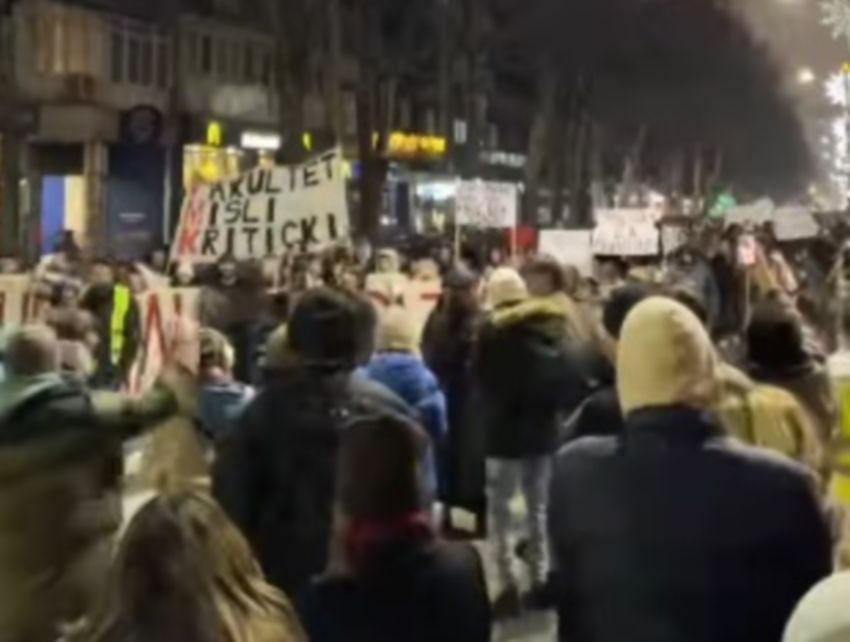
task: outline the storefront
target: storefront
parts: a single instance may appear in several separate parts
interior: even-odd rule
[[[199,183],[213,183],[236,178],[242,173],[257,167],[268,167],[274,165],[274,158],[282,143],[281,134],[268,128],[260,128],[230,120],[190,118],[186,122],[182,158],[182,190],[187,191]]]

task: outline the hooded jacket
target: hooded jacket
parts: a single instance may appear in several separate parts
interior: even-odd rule
[[[54,373],[28,378],[10,378],[0,384],[0,574],[0,629],[3,639],[40,639],[39,634],[49,635],[60,619],[77,619],[94,598],[110,560],[110,543],[121,524],[122,441],[166,418],[177,410],[176,398],[169,388],[158,385],[141,398],[133,401],[112,393],[90,394],[81,385],[64,380]]]
[[[336,462],[341,432],[349,422],[361,417],[388,413],[413,418],[412,411],[398,397],[381,385],[344,370],[322,370],[300,367],[279,375],[250,402],[233,428],[218,445],[218,456],[213,469],[213,491],[216,498],[251,544],[270,582],[290,595],[297,595],[312,577],[324,571],[328,557],[336,479]]]
[[[559,421],[564,415],[573,411],[589,392],[578,356],[570,349],[566,329],[566,319],[563,307],[549,300],[531,300],[495,310],[481,329],[475,370],[480,396],[480,414],[487,436],[487,455],[494,458],[517,459],[551,454],[557,446]]]
[[[549,510],[549,526],[560,639],[564,642],[776,642],[797,601],[831,570],[831,538],[807,471],[786,458],[730,440],[709,411],[720,389],[715,356],[707,333],[693,314],[673,300],[651,298],[637,306],[626,320],[618,351],[618,393],[627,419],[623,436],[585,439],[565,448],[556,458]]]

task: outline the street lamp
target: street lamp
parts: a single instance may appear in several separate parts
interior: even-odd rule
[[[807,67],[801,67],[797,72],[796,78],[799,85],[810,85],[816,81],[816,76],[812,69]]]

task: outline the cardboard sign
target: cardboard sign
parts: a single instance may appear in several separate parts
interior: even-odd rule
[[[401,305],[409,314],[416,331],[417,337],[420,337],[431,313],[436,306],[442,293],[442,285],[440,279],[428,280],[411,280],[400,274],[382,274],[377,273],[367,276],[366,291],[367,295],[374,305],[380,323],[384,311],[393,306]]]
[[[349,238],[349,222],[345,180],[342,169],[342,152],[337,148],[299,165],[282,166],[269,169],[257,168],[229,182],[198,186],[185,198],[172,256],[172,261],[214,262],[224,255],[233,255],[236,259],[261,258],[281,255],[289,251],[309,251]]]
[[[592,276],[593,272],[594,260],[592,244],[592,232],[588,230],[541,230],[538,249],[539,254],[551,256],[563,264],[576,267],[583,276]]]
[[[480,181],[461,181],[458,187],[456,195],[456,220],[458,224],[478,228],[511,228],[517,226],[518,198],[518,190],[516,184],[510,183],[488,182]]]
[[[37,296],[33,284],[33,277],[27,273],[20,275],[6,275],[0,276],[0,327],[6,328],[36,322],[43,321],[49,308],[48,302],[42,297]]]
[[[137,297],[142,329],[142,347],[136,363],[133,367],[130,378],[130,388],[132,392],[142,392],[153,384],[159,374],[167,356],[168,338],[167,334],[170,328],[174,327],[176,318],[183,316],[198,321],[199,288],[174,288],[169,287],[150,290]]]
[[[777,239],[781,241],[794,241],[815,238],[819,232],[819,227],[812,213],[808,208],[800,206],[788,206],[778,208],[773,214],[774,227]]]

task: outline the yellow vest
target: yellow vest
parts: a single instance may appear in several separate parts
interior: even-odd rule
[[[850,354],[840,353],[830,358],[829,363],[829,373],[832,380],[840,412],[840,426],[833,452],[833,467],[832,492],[834,496],[846,505],[850,505]]]
[[[114,289],[113,302],[113,309],[110,321],[110,352],[112,365],[118,366],[124,349],[126,320],[131,304],[131,294],[128,288],[117,284]]]

